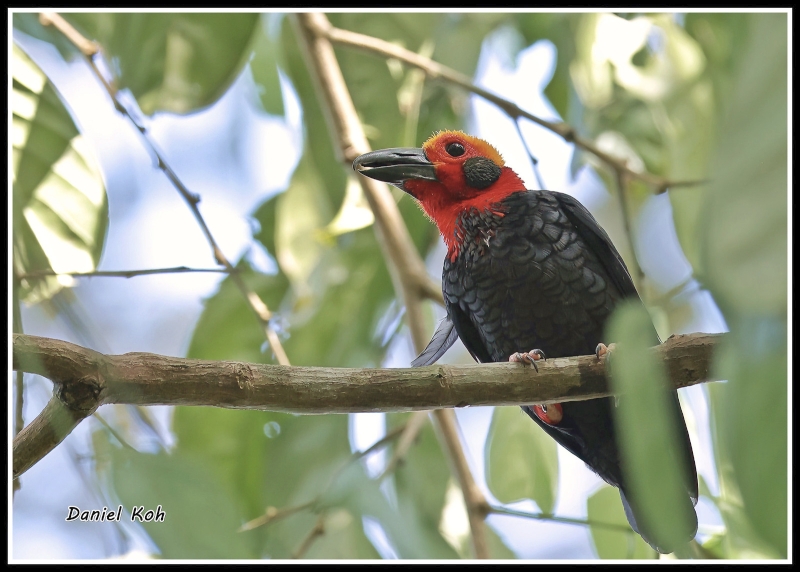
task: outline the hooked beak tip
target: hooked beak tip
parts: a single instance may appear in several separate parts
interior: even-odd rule
[[[393,148],[366,153],[356,158],[353,163],[353,169],[363,175],[371,178],[391,184],[407,192],[403,185],[410,180],[420,180],[437,181],[435,167],[427,158],[422,149],[410,148]]]

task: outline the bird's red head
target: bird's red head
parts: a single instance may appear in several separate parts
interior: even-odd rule
[[[462,213],[473,208],[480,210],[495,210],[495,205],[512,193],[525,190],[524,182],[505,163],[495,148],[485,141],[458,131],[442,131],[435,134],[424,143],[421,149],[405,148],[386,149],[362,155],[354,161],[353,167],[363,175],[395,185],[415,198],[432,221],[436,223],[451,253],[457,250],[456,222]]]

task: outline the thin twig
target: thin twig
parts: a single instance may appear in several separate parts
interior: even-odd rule
[[[538,520],[543,520],[560,523],[567,524],[587,526],[616,530],[633,534],[632,529],[627,525],[594,521],[583,519],[559,516],[541,513],[534,513],[496,506],[489,506],[488,513],[493,514],[512,516]]]
[[[324,534],[325,530],[324,524],[325,516],[324,512],[319,515],[314,526],[299,546],[292,555],[292,559],[299,559],[303,557],[315,540]]]
[[[15,437],[21,431],[24,426],[23,412],[24,404],[24,385],[23,372],[18,371],[15,380],[15,389],[16,393],[15,398],[14,433]],[[19,281],[15,275],[12,291],[12,327],[13,333],[24,334],[23,330],[19,294]]]
[[[163,274],[194,273],[222,273],[227,274],[231,272],[226,268],[191,268],[183,266],[176,267],[134,270],[102,271],[97,270],[89,272],[58,272],[51,270],[41,270],[31,271],[20,275],[20,279],[24,279],[39,278],[47,276],[59,276],[64,275],[74,277],[118,277],[129,278],[139,276]]]
[[[640,292],[642,288],[644,277],[644,273],[638,261],[631,223],[632,214],[629,207],[628,186],[628,178],[626,173],[621,170],[615,170],[615,172],[618,194],[622,210],[623,225],[631,250],[631,261],[633,265],[634,275],[634,282]]]
[[[540,189],[545,190],[547,189],[540,172],[538,165],[539,161],[531,151],[526,139],[523,134],[517,118],[513,122],[517,132],[531,161],[532,167]]]
[[[484,522],[489,510],[489,504],[475,480],[469,467],[460,437],[455,412],[451,409],[440,409],[434,412],[437,418],[439,431],[447,446],[448,456],[454,472],[461,487],[470,525],[473,550],[476,558],[481,559],[489,558],[488,544]]]
[[[130,450],[137,450],[132,446],[101,416],[96,412],[92,416],[99,421],[102,426],[124,447]]]
[[[428,417],[428,411],[419,411],[411,414],[408,421],[402,429],[402,432],[394,449],[391,457],[384,470],[378,478],[378,481],[382,481],[385,477],[394,472],[402,461],[424,425]]]
[[[131,122],[140,134],[144,143],[156,159],[157,167],[161,169],[188,205],[211,248],[215,260],[225,268],[238,288],[244,296],[261,326],[278,362],[282,365],[289,365],[289,360],[277,335],[270,324],[271,314],[267,306],[256,293],[247,286],[232,264],[224,255],[213,236],[198,207],[201,198],[196,194],[190,192],[167,162],[163,155],[149,136],[146,127],[134,117],[118,98],[116,89],[108,82],[94,60],[102,54],[97,48],[97,44],[86,39],[59,14],[52,12],[40,13],[40,20],[43,25],[52,25],[82,51],[90,67],[105,89],[117,110]]]
[[[551,131],[577,147],[591,153],[614,170],[621,170],[633,178],[640,180],[654,188],[656,194],[660,194],[671,188],[682,186],[694,186],[706,183],[708,181],[672,181],[645,171],[639,172],[631,170],[622,159],[604,152],[593,142],[579,135],[574,128],[566,123],[548,121],[522,109],[514,103],[472,83],[469,77],[419,54],[377,38],[333,27],[327,20],[324,26],[320,26],[317,33],[322,34],[333,43],[358,49],[385,57],[397,59],[424,71],[430,79],[446,81],[493,103],[513,119],[525,118]]]
[[[273,506],[267,507],[264,515],[258,517],[242,525],[237,532],[243,532],[272,524],[289,516],[313,507],[319,500],[319,495],[312,500],[302,504],[279,509]]]

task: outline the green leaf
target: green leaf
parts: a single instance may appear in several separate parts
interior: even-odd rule
[[[141,523],[148,534],[158,546],[163,558],[198,559],[231,558],[253,558],[258,556],[243,536],[236,531],[242,523],[237,504],[228,492],[212,475],[207,464],[196,462],[177,456],[143,454],[127,449],[117,449],[113,455],[113,477],[114,487],[124,507],[129,511],[138,506],[144,506],[146,511],[161,506],[165,514],[164,522]]]
[[[727,319],[734,313],[758,313],[785,314],[787,306],[787,228],[788,222],[787,199],[787,112],[787,22],[785,14],[753,14],[749,48],[741,61],[720,132],[719,141],[710,172],[711,183],[703,212],[701,251],[707,284]]]
[[[543,431],[538,428],[525,414],[515,407],[495,407],[486,443],[486,480],[492,494],[502,503],[509,503],[528,498],[534,499],[543,513],[552,513],[557,494],[558,480],[558,460],[556,443]]]
[[[639,301],[620,304],[610,318],[605,339],[613,340],[619,345],[611,360],[612,386],[614,393],[621,395],[616,409],[615,426],[620,445],[620,454],[626,482],[626,493],[631,504],[637,507],[637,520],[642,530],[647,530],[652,541],[669,552],[681,549],[689,539],[683,535],[695,518],[687,493],[688,483],[683,482],[687,469],[677,446],[679,433],[672,413],[671,397],[663,369],[647,349],[656,334],[649,317]]]
[[[270,19],[281,16],[277,14],[261,14],[261,25],[257,26],[255,33],[254,54],[249,64],[255,82],[259,87],[259,98],[262,108],[268,113],[275,115],[284,115],[284,108],[281,87],[278,70],[281,59],[280,50],[280,44],[270,36],[268,28]]]
[[[612,487],[604,485],[587,499],[587,510],[588,520],[594,524],[590,526],[591,535],[595,549],[599,557],[605,559],[648,559],[657,558],[658,554],[645,543],[640,536],[631,530],[625,531],[603,526],[601,524],[617,525],[623,527],[628,527],[618,490]]]
[[[283,272],[290,280],[299,303],[304,305],[306,297],[311,295],[308,282],[312,272],[316,269],[325,248],[322,239],[321,231],[331,217],[323,182],[313,165],[308,153],[304,153],[292,177],[289,188],[277,198],[275,218],[275,240],[276,258]]]
[[[15,44],[13,48],[11,109],[12,113],[14,258],[15,271],[20,274],[37,271],[88,272],[95,269],[103,249],[108,223],[108,205],[103,181],[95,159],[85,140],[81,137],[69,113],[56,90],[43,73]],[[46,300],[63,287],[55,277],[37,279],[27,278],[21,281],[23,299],[29,303]]]
[[[715,384],[709,388],[716,467],[719,473],[720,495],[715,501],[728,528],[732,552],[744,558],[785,557],[787,548],[787,385],[786,324],[783,320],[752,319],[735,321],[736,327],[715,357],[714,368],[716,375],[729,379],[726,384]]]
[[[150,115],[157,111],[187,113],[209,106],[219,99],[238,75],[250,55],[252,38],[259,20],[259,15],[252,13],[122,13],[64,13],[65,18],[88,37],[99,42],[109,58],[118,88],[131,90],[143,112]]]

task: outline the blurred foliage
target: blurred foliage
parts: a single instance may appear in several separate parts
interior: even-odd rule
[[[487,485],[494,496],[503,503],[510,503],[529,498],[535,500],[542,513],[552,514],[558,491],[558,466],[557,445],[555,441],[533,424],[526,414],[516,407],[495,407],[486,443],[485,468]]]
[[[15,274],[20,275],[35,271],[86,272],[94,270],[102,252],[107,229],[108,211],[105,187],[92,150],[81,136],[59,94],[36,64],[15,44],[12,51],[11,136],[13,171],[13,262]],[[53,276],[21,279],[20,297],[27,303],[42,302],[52,297],[68,282]]]
[[[715,497],[702,482],[701,494],[716,503],[726,530],[705,540],[705,548],[721,558],[786,556],[787,492],[787,23],[786,14],[642,14],[344,13],[330,14],[332,25],[395,42],[472,77],[485,39],[498,33],[500,57],[512,66],[521,50],[540,40],[554,43],[558,57],[545,94],[562,118],[605,150],[626,158],[630,167],[677,180],[709,180],[708,185],[670,189],[669,196],[678,237],[699,281],[712,293],[733,333],[714,363],[729,382],[707,386],[720,491]],[[254,209],[253,249],[262,249],[278,263],[275,274],[259,273],[244,256],[236,265],[241,276],[274,312],[273,322],[294,365],[379,367],[392,340],[402,331],[402,312],[371,227],[373,219],[350,170],[340,164],[291,16],[276,14],[67,13],[65,17],[102,48],[117,88],[130,90],[143,112],[191,113],[215,103],[244,70],[257,86],[256,107],[278,117],[286,112],[282,78],[296,91],[302,111],[303,152],[287,189]],[[400,558],[456,558],[470,556],[467,536],[452,527],[464,504],[432,426],[427,423],[395,471],[379,484],[351,454],[347,415],[296,416],[280,413],[176,407],[172,427],[178,442],[172,451],[155,455],[117,447],[100,432],[93,434],[97,475],[125,505],[163,506],[174,526],[143,525],[164,558],[290,558],[323,515],[325,532],[311,544],[305,558],[379,558],[363,527],[365,520],[379,523]],[[40,70],[15,48],[12,61],[14,270],[93,270],[101,254],[108,220],[105,190],[69,112]],[[467,127],[469,95],[445,83],[427,81],[419,71],[373,54],[337,47],[336,55],[370,143],[375,148],[418,145],[435,130]],[[554,511],[558,480],[556,445],[515,408],[496,408],[485,450],[487,484],[498,501],[532,498],[545,514]],[[229,277],[205,303],[187,357],[274,363],[263,332]],[[644,468],[644,489],[675,477],[664,456],[644,440],[663,436],[668,419],[641,381],[661,379],[654,363],[621,353],[618,360],[621,383],[647,395],[624,409],[620,422],[648,430],[630,431],[633,466]],[[601,558],[651,558],[655,555],[637,535],[592,525],[594,547]],[[437,232],[412,201],[393,190],[415,246],[423,257],[438,243]],[[618,492],[604,486],[587,500],[589,521],[625,525]],[[14,30],[53,44],[67,58],[76,53],[58,32],[41,25],[36,14],[13,14]],[[645,340],[646,317],[618,316],[613,336],[633,349]],[[314,501],[314,506],[268,525],[237,534],[237,529],[269,508],[283,509]],[[676,331],[687,319],[687,306],[668,301],[655,312],[660,331]],[[28,304],[45,299],[63,286],[55,278],[21,283],[21,296]],[[589,154],[574,153],[572,174],[585,165],[596,170],[612,193],[619,192],[612,174]],[[636,182],[628,186],[629,217],[635,223],[652,190]],[[515,554],[489,529],[491,556],[512,559]],[[670,513],[671,496],[655,497],[656,511]],[[409,414],[389,414],[387,430],[405,422]]]
[[[141,110],[149,115],[157,111],[187,113],[212,104],[226,91],[250,56],[252,39],[259,20],[259,14],[147,13],[71,13],[63,16],[87,37],[99,42],[112,68],[118,89],[129,89],[137,101]]]
[[[594,524],[590,528],[592,539],[596,550],[599,557],[605,559],[648,559],[657,558],[658,554],[645,543],[640,536],[632,531],[619,531],[601,525],[606,524],[628,527],[628,523],[620,499],[619,490],[605,484],[589,497],[587,501],[587,519]]]

